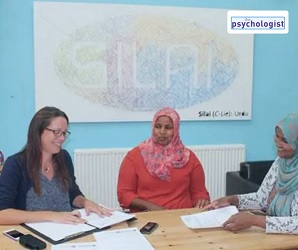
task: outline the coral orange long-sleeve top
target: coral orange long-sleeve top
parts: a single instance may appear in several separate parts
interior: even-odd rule
[[[136,147],[127,153],[121,165],[118,178],[117,194],[120,205],[124,208],[129,208],[132,201],[136,198],[141,198],[168,209],[190,208],[195,206],[196,202],[200,199],[210,200],[209,194],[205,185],[205,179],[203,167],[198,159],[191,150],[189,162],[183,168],[171,168],[171,177],[170,181],[162,180],[149,174],[145,166],[139,147]]]

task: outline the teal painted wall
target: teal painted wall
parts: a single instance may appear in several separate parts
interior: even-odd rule
[[[273,140],[275,124],[288,112],[298,111],[298,68],[298,1],[290,0],[241,0],[206,0],[202,1],[196,0],[149,0],[138,1],[134,0],[102,1],[77,1],[73,0],[63,2],[87,2],[152,5],[164,5],[175,6],[253,10],[289,10],[289,33],[285,35],[255,35],[254,50],[253,99],[252,120],[246,121],[189,121],[181,123],[181,136],[185,145],[224,144],[242,143],[247,146],[247,160],[273,159],[276,155]],[[14,153],[22,148],[26,140],[28,125],[35,111],[34,94],[34,64],[33,41],[33,0],[0,0],[0,147],[7,156]],[[73,133],[64,146],[72,155],[75,148],[89,148],[132,147],[150,136],[151,122],[121,122],[119,123],[71,123],[69,130]]]

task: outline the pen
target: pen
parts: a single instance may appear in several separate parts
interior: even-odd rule
[[[97,229],[101,231],[104,230],[111,228],[111,226],[98,227],[94,225],[87,223],[89,222],[84,222],[85,224],[90,226],[94,228],[95,229]]]
[[[94,229],[97,228],[97,227],[91,224],[90,224],[86,221],[83,223],[85,224],[94,228]]]
[[[67,240],[77,236],[83,235],[85,232],[83,231],[81,232],[75,233],[67,236],[63,238],[65,239],[63,240]]]

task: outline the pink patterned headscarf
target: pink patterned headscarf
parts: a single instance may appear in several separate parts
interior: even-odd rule
[[[144,162],[148,172],[152,175],[162,180],[170,181],[170,168],[181,168],[185,166],[189,160],[190,155],[190,151],[184,146],[180,139],[179,130],[180,122],[180,118],[178,113],[174,109],[170,108],[163,108],[157,112],[154,116],[152,124],[152,133],[151,137],[139,145]],[[155,140],[153,132],[157,119],[161,116],[166,116],[170,117],[173,122],[173,126],[174,132],[172,141],[166,146],[158,144]]]

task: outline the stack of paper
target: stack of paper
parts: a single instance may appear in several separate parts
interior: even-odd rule
[[[102,217],[94,213],[91,213],[88,217],[86,214],[85,209],[81,209],[77,211],[81,212],[80,213],[82,218],[86,220],[88,224],[100,229],[119,223],[125,221],[129,220],[135,217],[135,215],[117,211],[113,211],[113,212],[112,216],[102,216]]]
[[[221,227],[223,223],[229,219],[232,215],[238,213],[238,209],[234,206],[229,206],[217,209],[203,212],[195,214],[181,216],[182,221],[183,221],[186,226],[193,229],[204,228],[208,228]]]
[[[25,226],[27,229],[31,230],[52,243],[57,241],[65,241],[73,239],[75,237],[80,236],[78,235],[84,236],[84,234],[95,229],[95,227],[85,224],[66,224],[50,222],[37,222],[35,223],[26,223]]]
[[[52,250],[77,250],[75,249],[82,250],[155,250],[145,237],[141,234],[137,228],[126,228],[128,229],[123,229],[94,233],[94,236],[97,242],[81,243],[69,243],[52,246]]]
[[[117,211],[113,211],[112,216],[100,216],[92,212],[88,217],[86,214],[85,209],[80,209],[81,217],[86,220],[86,224],[66,224],[50,222],[46,222],[28,223],[24,224],[25,227],[42,237],[54,244],[59,243],[73,239],[88,234],[88,232],[92,233],[94,231],[98,229],[103,229],[118,223],[129,220],[135,217],[135,215],[125,213]]]
[[[97,250],[155,250],[152,246],[148,241],[140,232],[137,228],[126,228],[128,229],[123,229],[108,231],[104,231],[96,233],[93,234],[97,242]]]
[[[97,242],[88,242],[86,243],[68,243],[57,245],[52,245],[52,250],[97,250]]]

